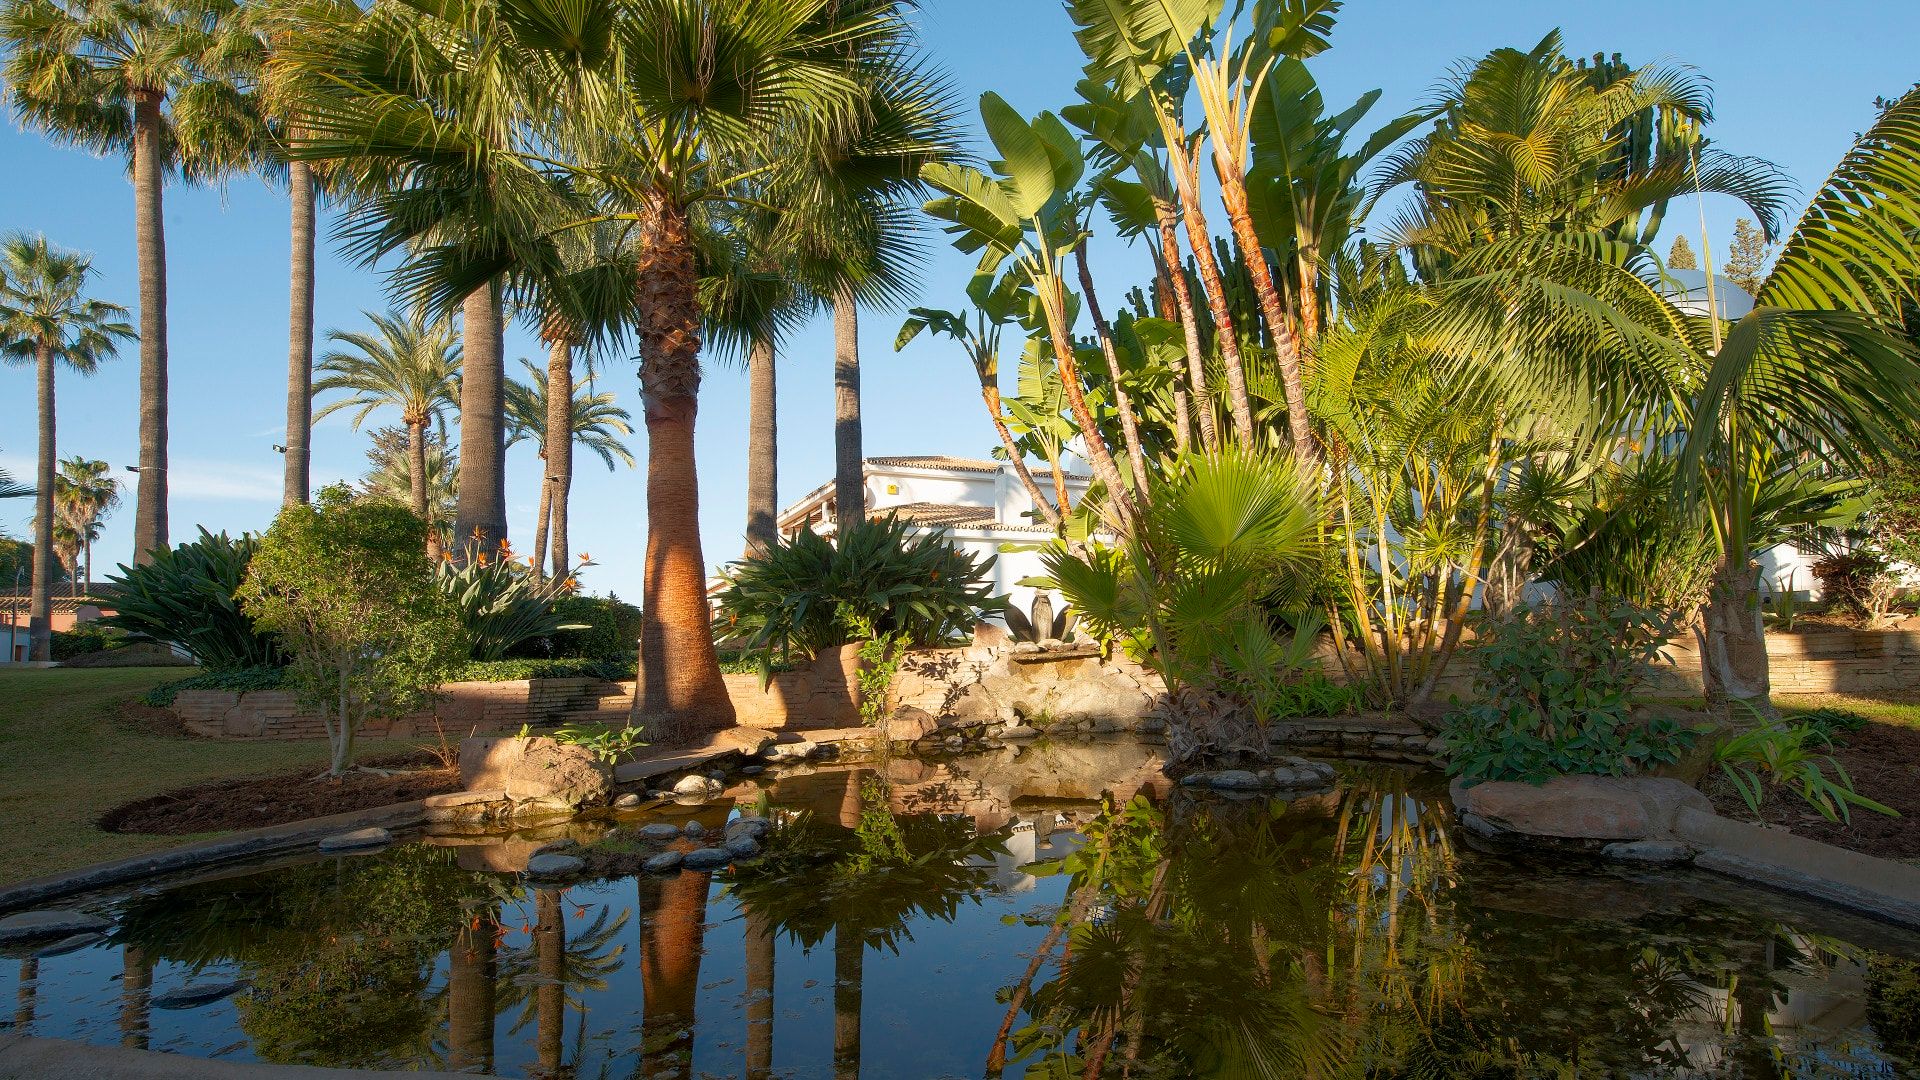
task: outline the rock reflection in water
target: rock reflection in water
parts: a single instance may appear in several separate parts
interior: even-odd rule
[[[724,829],[731,802],[508,836],[443,836],[373,854],[238,871],[123,900],[115,936],[103,946],[0,967],[16,1031],[212,1056],[384,1068],[448,1068],[541,1078],[977,1076],[997,1059],[1005,1076],[1624,1077],[1907,1076],[1920,1028],[1920,938],[1772,900],[1693,873],[1616,873],[1568,863],[1520,866],[1459,848],[1435,779],[1386,769],[1347,772],[1335,792],[1287,801],[1173,790],[1149,747],[1121,741],[1048,743],[947,760],[811,767],[773,783],[741,782],[729,795],[777,822],[761,859],[723,871],[537,888],[514,873],[540,844],[658,819]],[[194,1010],[151,1010],[149,997],[199,980],[245,980],[246,991]]]

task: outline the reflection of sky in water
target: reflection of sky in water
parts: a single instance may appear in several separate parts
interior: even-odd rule
[[[1920,939],[1797,906],[1785,907],[1692,874],[1642,880],[1561,870],[1540,874],[1462,852],[1438,892],[1439,932],[1468,941],[1504,1004],[1478,1002],[1477,1031],[1508,1021],[1534,1034],[1585,1028],[1585,995],[1613,995],[1643,1011],[1669,980],[1680,1003],[1661,1014],[1663,1044],[1697,1069],[1742,1076],[1756,1048],[1726,1037],[1741,991],[1701,972],[1769,973],[1767,1023],[1795,1076],[1902,1076],[1879,1055],[1870,1022],[1869,952],[1812,932],[1833,924],[1906,956],[1920,956]],[[1066,898],[1063,875],[1032,876],[1023,867],[1062,858],[1084,842],[1092,806],[1020,807],[1009,802],[1002,811],[1006,852],[974,857],[986,886],[958,904],[952,922],[916,915],[897,939],[898,951],[869,947],[861,964],[859,1070],[869,1077],[977,1076],[1006,1008],[994,995],[1015,982],[1046,931],[1022,917],[1043,917]],[[625,878],[568,888],[559,906],[574,946],[603,912],[612,931],[596,946],[593,968],[605,985],[569,993],[558,1046],[575,1077],[627,1077],[658,1068],[658,1021],[646,1028],[641,904],[660,904],[658,888]],[[21,959],[0,961],[0,1018],[12,1031],[107,1044],[138,1044],[139,997],[122,994],[123,948],[109,943],[38,961],[38,981],[24,983]],[[738,901],[718,882],[709,884],[693,1008],[692,1070],[669,1075],[745,1075],[751,1004],[748,924]],[[776,934],[773,991],[772,1075],[797,1078],[834,1076],[836,955],[831,932],[807,950],[792,936]],[[503,1075],[539,1074],[535,895],[523,891],[499,906],[492,1068]],[[242,1024],[253,990],[193,1009],[145,1009],[148,1047],[188,1055],[254,1061],[260,1032]],[[402,1048],[384,1064],[445,1068],[449,1054],[449,944],[444,938],[421,945],[425,989],[399,1005],[428,1001],[421,1030],[383,1033],[374,1022],[359,1049],[380,1064],[381,1047]],[[237,895],[270,896],[296,867],[129,902],[173,919]],[[1411,910],[1413,855],[1332,875]],[[1375,811],[1360,833],[1386,846],[1397,824],[1432,820],[1432,805],[1401,790],[1361,802]],[[407,1012],[377,995],[354,1000],[350,995],[304,1003],[315,1031]],[[196,972],[177,960],[161,960],[152,970],[152,994],[251,975],[248,962],[215,962]],[[320,892],[393,854],[332,862],[333,876],[309,868],[302,887]],[[1279,830],[1331,830],[1332,814],[1298,807],[1281,815]],[[433,872],[490,885],[442,851]],[[229,929],[212,956],[244,951],[246,932]],[[1105,899],[1091,910],[1104,930],[1115,911]],[[960,814],[982,818],[977,791]],[[1384,907],[1366,916],[1369,926],[1388,926]],[[832,799],[801,799],[820,812]]]

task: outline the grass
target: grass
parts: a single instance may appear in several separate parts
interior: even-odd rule
[[[121,705],[159,683],[180,677],[180,668],[0,669],[0,761],[8,762],[6,783],[0,788],[0,884],[176,846],[198,837],[111,834],[96,828],[98,817],[121,803],[209,780],[271,772],[309,765],[322,772],[327,760],[325,741],[221,741],[154,734],[123,718]]]
[[[1821,694],[1776,694],[1772,697],[1776,705],[1790,718],[1792,714],[1823,708],[1841,709],[1859,714],[1872,721],[1908,728],[1920,728],[1920,691],[1900,691],[1868,697],[1835,693]]]

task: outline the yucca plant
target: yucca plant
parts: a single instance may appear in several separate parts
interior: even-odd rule
[[[468,638],[470,659],[484,661],[501,660],[512,647],[524,641],[565,631],[589,629],[588,625],[572,622],[560,611],[560,602],[578,589],[576,577],[540,578],[528,563],[518,560],[504,541],[495,552],[480,550],[477,542],[470,542],[461,559],[443,558],[436,568],[435,579],[440,590],[453,602],[459,621]],[[580,567],[592,565],[583,557]]]
[[[257,548],[258,538],[248,533],[235,538],[202,529],[196,541],[154,551],[149,563],[133,567],[120,565],[118,575],[110,578],[117,613],[104,617],[100,623],[181,647],[200,665],[214,672],[287,663],[276,636],[256,629],[235,598]]]
[[[911,524],[891,517],[846,525],[831,539],[807,530],[789,541],[777,541],[763,554],[730,564],[719,610],[720,633],[741,642],[760,662],[764,678],[776,660],[789,660],[796,652],[805,658],[868,634],[896,639],[902,636],[913,646],[932,646],[969,631],[981,618],[1006,609],[1006,597],[993,594],[990,573],[995,557],[980,559],[956,549],[939,532],[917,532]]]

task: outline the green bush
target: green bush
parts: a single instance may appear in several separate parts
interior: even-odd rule
[[[576,579],[539,578],[506,547],[492,553],[469,545],[462,559],[444,559],[435,570],[434,580],[440,590],[451,602],[466,638],[469,658],[490,662],[504,658],[518,644],[564,631],[580,631],[592,628],[562,615],[557,606],[572,595]]]
[[[223,532],[215,535],[202,528],[198,540],[155,552],[151,562],[135,567],[119,566],[120,575],[110,578],[117,613],[99,620],[100,624],[182,647],[202,667],[216,671],[285,664],[286,659],[274,634],[257,629],[235,598],[258,547],[258,539],[249,533],[233,539]]]
[[[822,650],[852,641],[852,627],[869,625],[877,635],[903,636],[915,647],[939,645],[970,631],[984,617],[1006,607],[1006,597],[992,594],[989,574],[995,558],[977,559],[954,548],[938,532],[915,533],[910,524],[889,518],[845,526],[832,541],[806,529],[791,541],[777,541],[764,555],[731,564],[720,600],[718,632],[756,657],[766,673],[774,662],[810,657]]]
[[[262,666],[201,673],[190,677],[158,684],[150,689],[140,698],[145,705],[164,708],[173,705],[179,692],[193,690],[214,690],[240,692],[287,689],[289,684],[285,667]]]
[[[53,632],[50,657],[55,661],[65,661],[79,656],[119,647],[127,643],[128,638],[125,632],[111,626],[103,625],[96,621],[76,625],[72,630]]]
[[[1520,610],[1486,628],[1476,648],[1478,701],[1448,716],[1444,732],[1450,752],[1450,771],[1472,783],[1491,780],[1521,781],[1538,784],[1564,774],[1623,775],[1677,761],[1702,733],[1670,716],[1635,716],[1633,700],[1679,625],[1676,613],[1591,597]]]
[[[554,603],[554,615],[577,628],[561,630],[523,640],[507,651],[508,658],[617,658],[634,653],[640,634],[641,609],[612,596],[566,595]]]
[[[612,681],[635,678],[636,658],[631,654],[624,658],[512,658],[490,661],[468,661],[453,668],[447,677],[447,681],[495,682],[547,678],[594,678]]]

